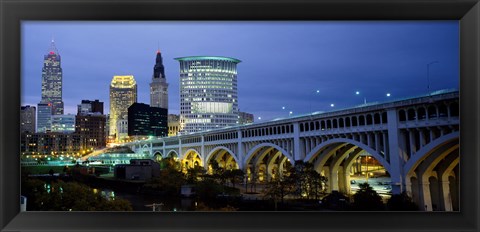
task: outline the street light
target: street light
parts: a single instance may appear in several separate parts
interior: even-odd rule
[[[289,114],[289,118],[293,113],[293,111],[290,111]]]
[[[312,98],[310,100],[310,112],[312,112],[312,106],[313,102],[312,104],[314,96],[312,96]],[[320,92],[320,90],[317,90],[313,93],[316,95],[318,95]]]
[[[440,63],[437,61],[433,61],[427,64],[427,91],[429,95],[430,93],[429,87],[430,89],[429,80],[429,73],[430,65],[432,65],[436,63]]]
[[[356,95],[360,95],[360,92],[358,91],[355,92]],[[366,98],[364,95],[364,104],[368,103],[366,102]]]
[[[329,105],[332,107],[336,106],[332,103],[332,104]]]
[[[389,97],[392,95],[389,93],[387,93],[386,96]]]

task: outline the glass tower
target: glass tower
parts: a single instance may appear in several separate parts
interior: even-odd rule
[[[180,62],[180,129],[181,133],[188,133],[201,131],[236,125],[238,121],[237,79],[237,64],[242,61],[233,58],[214,56],[192,56],[188,57],[174,58]]]
[[[62,115],[64,112],[64,104],[62,100],[62,77],[61,58],[55,45],[54,39],[53,41],[52,39],[50,48],[48,54],[44,56],[44,59],[42,71],[42,90],[41,103],[50,103],[52,108],[51,115]]]
[[[110,88],[110,115],[109,128],[110,126],[109,134],[114,136],[119,140],[119,133],[117,133],[117,124],[120,120],[127,119],[128,113],[128,109],[133,103],[137,102],[137,85],[133,75],[128,75],[126,76],[114,76],[111,83]]]
[[[150,106],[153,107],[168,109],[168,84],[166,81],[166,77],[164,71],[163,59],[162,58],[161,53],[158,49],[156,57],[156,63],[154,67],[154,71],[151,84],[150,82]]]
[[[51,103],[38,103],[37,108],[37,132],[46,132],[51,130],[51,126],[52,126],[51,122],[52,112],[52,108]]]

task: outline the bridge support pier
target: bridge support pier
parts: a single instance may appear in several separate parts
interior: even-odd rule
[[[390,174],[392,185],[392,194],[400,194],[404,188],[403,171],[403,162],[401,154],[404,148],[399,145],[403,144],[400,140],[399,133],[397,113],[396,109],[391,109],[387,111],[388,138],[389,152],[390,166],[391,170]]]

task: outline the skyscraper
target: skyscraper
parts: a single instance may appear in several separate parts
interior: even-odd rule
[[[52,39],[48,54],[44,56],[44,61],[42,71],[42,90],[41,103],[50,103],[52,108],[51,115],[62,115],[64,111],[64,104],[62,98],[62,78],[61,58],[56,47],[53,39]]]
[[[36,129],[36,107],[28,105],[24,106],[21,106],[21,118],[20,116],[21,124],[21,133],[26,132],[35,133]]]
[[[150,107],[156,107],[163,108],[168,110],[168,84],[166,81],[166,77],[164,71],[163,60],[159,49],[157,52],[152,81],[150,84]]]
[[[242,61],[233,58],[214,56],[192,56],[188,57],[174,58],[180,62],[180,125],[182,133],[189,133],[235,125],[238,121],[237,79],[237,64]]]
[[[37,132],[44,132],[51,131],[51,125],[52,108],[51,103],[44,103],[40,102],[42,103],[38,103],[37,107],[38,111],[37,112]]]
[[[126,76],[114,76],[111,82],[110,89],[110,118],[109,125],[110,127],[109,134],[115,136],[118,140],[117,126],[117,122],[122,119],[126,119],[128,115],[128,109],[133,103],[137,102],[137,85],[135,79],[131,74]]]

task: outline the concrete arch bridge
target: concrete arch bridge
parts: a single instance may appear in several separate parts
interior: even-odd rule
[[[148,153],[153,159],[175,156],[187,167],[198,165],[207,168],[214,159],[223,167],[243,169],[249,176],[253,172],[257,173],[256,180],[263,181],[276,177],[300,160],[313,163],[316,170],[328,178],[328,191],[336,190],[346,193],[350,192],[350,176],[356,167],[355,160],[360,156],[366,154],[379,162],[391,177],[392,193],[396,194],[405,191],[420,205],[422,210],[458,210],[459,202],[459,91],[440,91],[427,95],[382,103],[366,104],[356,107],[329,112],[299,116],[279,120],[225,128],[185,135],[138,141],[126,144],[135,151]]]

